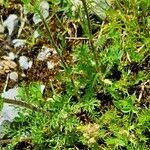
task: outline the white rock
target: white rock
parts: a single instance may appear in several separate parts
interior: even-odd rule
[[[16,98],[18,94],[18,89],[19,88],[15,87],[11,89],[9,89],[9,90],[2,93],[1,95],[3,98],[10,99],[16,99]]]
[[[47,1],[43,1],[39,4],[41,5],[39,6],[42,14],[44,18],[47,18],[49,15],[49,3]],[[42,21],[40,17],[36,12],[33,16],[33,21],[36,25],[37,24]]]
[[[16,55],[12,52],[11,51],[8,55],[8,56],[10,60],[14,60],[16,57]]]
[[[14,81],[17,81],[18,77],[18,73],[16,72],[12,72],[9,74],[9,78]]]
[[[13,60],[17,57],[16,56],[13,52],[11,52],[7,54],[9,55],[7,56],[5,55],[1,57],[4,59],[7,60]]]
[[[45,47],[42,47],[42,51],[40,52],[39,53],[37,57],[37,59],[43,61],[47,59],[51,54],[50,52],[51,52],[49,48]]]
[[[37,57],[38,60],[44,61],[45,60],[52,54],[54,55],[58,53],[57,52],[54,48],[50,48],[45,46],[43,46],[41,52],[40,51]]]
[[[8,30],[8,34],[11,35],[12,35],[13,31],[17,28],[19,20],[17,16],[18,15],[12,14],[10,14],[4,22],[3,25],[4,23],[4,28],[5,26]]]
[[[14,106],[4,103],[3,110],[2,108],[1,117],[5,120],[9,120],[7,121],[12,122],[14,118],[18,115],[18,111],[17,108],[16,110]]]
[[[42,49],[48,49],[51,53],[56,54],[57,54],[57,51],[53,48],[51,48],[44,46],[43,45]]]
[[[21,75],[22,77],[26,77],[26,76],[23,72]]]
[[[14,118],[18,116],[18,112],[20,112],[16,109],[17,108],[13,106],[8,104],[4,103],[2,111],[0,113],[0,138],[4,138],[3,137],[5,134],[6,129],[5,129],[4,125],[8,125],[12,122]]]
[[[53,62],[49,61],[47,61],[47,65],[48,69],[53,69],[55,65]]]
[[[40,18],[40,17],[36,12],[33,16],[33,21],[36,25],[37,24],[42,21]]]
[[[33,62],[32,61],[28,61],[28,58],[25,56],[20,56],[19,59],[19,63],[22,69],[25,70],[26,70],[32,67]]]
[[[0,138],[4,138],[3,137],[5,134],[5,129],[4,124],[5,124],[9,125],[14,119],[14,118],[18,116],[18,112],[23,110],[20,108],[16,108],[16,106],[10,105],[6,103],[4,103],[2,111],[0,113]],[[14,89],[9,89],[9,90],[3,93],[2,92],[2,97],[8,99],[13,99],[13,100],[17,99],[18,92],[18,88],[16,87],[12,88]],[[41,85],[41,92],[42,94],[45,88],[45,85]]]
[[[21,47],[22,47],[26,44],[26,40],[20,39],[15,39],[11,42],[14,44],[14,48]]]
[[[18,109],[12,105],[10,105],[6,103],[4,103],[2,111],[0,113],[0,138],[2,138],[5,134],[5,128],[2,126],[7,122],[8,125],[10,121],[11,123],[15,117],[19,115],[18,114],[19,109]],[[2,97],[8,99],[17,99],[18,92],[18,88],[17,87],[13,87],[15,88],[10,89],[7,91],[1,94]]]

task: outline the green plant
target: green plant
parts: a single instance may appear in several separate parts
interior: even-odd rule
[[[40,89],[41,83],[32,83],[28,85],[20,85],[18,97],[24,101],[18,105],[24,107],[19,117],[15,118],[11,125],[11,128],[7,127],[7,131],[6,137],[12,139],[13,144],[7,144],[7,149],[10,146],[15,147],[16,143],[23,137],[30,138],[30,142],[34,144],[35,149],[91,149],[95,150],[102,149],[106,150],[111,149],[118,150],[123,149],[132,150],[136,149],[140,150],[145,149],[149,149],[149,125],[150,121],[149,114],[149,106],[143,108],[143,103],[147,104],[148,94],[141,89],[143,85],[145,89],[149,89],[149,83],[145,86],[143,83],[149,80],[149,65],[147,61],[150,46],[149,37],[149,23],[148,12],[150,5],[147,0],[132,1],[126,0],[116,0],[111,3],[111,7],[106,12],[107,16],[105,20],[98,19],[98,24],[92,15],[88,10],[90,4],[83,0],[78,11],[80,15],[80,22],[76,20],[76,16],[71,15],[71,1],[53,1],[49,4],[52,10],[50,16],[56,18],[56,23],[60,29],[60,33],[61,37],[56,36],[48,25],[48,21],[43,17],[39,7],[40,0],[35,1],[34,7],[30,0],[28,1],[23,0],[24,5],[33,12],[37,13],[42,20],[43,30],[39,27],[42,32],[47,32],[48,42],[56,49],[58,57],[61,61],[62,72],[57,74],[54,78],[63,84],[63,90],[59,92],[52,81],[49,93],[52,93],[52,96],[48,98],[44,97]],[[72,44],[72,48],[69,52],[73,59],[70,63],[64,55],[68,45],[63,36],[67,36],[71,29],[64,23],[63,14],[69,20],[76,21],[76,28],[81,27],[83,32],[82,35],[84,40],[76,44]],[[96,33],[93,34],[93,27],[96,23]],[[142,99],[139,97],[142,92]],[[64,4],[64,8],[60,7]],[[61,39],[61,44],[58,44]],[[4,102],[9,102],[4,99]],[[1,105],[4,103],[1,101]]]

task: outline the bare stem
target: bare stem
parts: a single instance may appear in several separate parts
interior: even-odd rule
[[[12,143],[13,141],[13,139],[0,139],[0,145]],[[26,137],[28,138],[22,138],[21,141],[29,141],[33,139],[30,137]]]
[[[40,18],[41,18],[44,25],[48,33],[49,38],[58,55],[65,69],[67,69],[67,65],[64,60],[62,56],[61,55],[59,47],[57,46],[51,34],[51,32],[43,16],[39,10],[37,10],[40,16]]]
[[[41,12],[39,11],[41,10],[37,10],[37,11],[39,14],[46,29],[48,33],[49,37],[50,40],[54,48],[55,48],[58,55],[63,65],[66,70],[68,69],[68,66],[65,61],[60,52],[60,50],[58,46],[56,44],[52,36],[50,29],[47,24]],[[75,90],[76,91],[76,88],[75,83],[73,77],[70,77],[71,81],[72,84]],[[78,92],[74,92],[76,93]]]
[[[86,0],[80,0],[82,1],[84,10],[87,18],[87,22],[89,31],[89,42],[94,56],[96,64],[96,71],[99,72],[99,65],[97,56],[96,51],[96,49],[93,43],[92,30],[90,21],[89,14],[87,9]]]
[[[30,104],[27,103],[23,101],[10,99],[4,99],[4,103],[7,103],[15,105],[29,109],[33,111],[39,112],[47,115],[50,115],[50,112],[46,111],[41,108],[39,108]]]

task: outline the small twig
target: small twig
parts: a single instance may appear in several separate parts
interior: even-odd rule
[[[142,83],[140,87],[141,87],[141,90],[138,98],[138,102],[140,102],[141,99],[144,91],[145,85],[148,83],[150,83],[150,80],[145,81],[147,82]]]
[[[138,99],[138,101],[139,103],[141,99],[143,94],[144,88],[144,84],[143,86],[142,84],[141,89]]]
[[[89,40],[89,38],[87,37],[65,37],[66,40]],[[91,39],[95,41],[99,39],[96,38]]]
[[[89,38],[85,37],[65,37],[66,40],[89,40]]]
[[[101,25],[101,29],[98,36],[98,39],[101,38],[103,30],[103,27],[105,23],[105,21],[103,21]]]
[[[35,106],[31,105],[33,104],[27,104],[29,103],[20,100],[6,99],[4,99],[4,103],[7,103],[15,105],[29,109],[33,111],[39,112],[47,115],[50,115],[50,112],[46,111],[41,108],[39,108]]]
[[[9,78],[9,74],[8,72],[6,79],[3,91],[3,94],[5,92],[8,84]]]
[[[12,140],[10,139],[0,139],[0,145],[12,143]]]
[[[0,139],[0,145],[8,144],[13,142],[13,139]],[[33,139],[30,137],[26,137],[28,138],[22,138],[21,141],[29,141]]]
[[[142,45],[142,46],[138,48],[136,52],[138,53],[143,49],[145,45]]]
[[[130,58],[128,51],[127,53],[126,57],[127,55],[127,60],[131,63],[132,62]]]
[[[50,79],[50,84],[53,94],[53,95],[57,95],[56,94],[52,81]]]
[[[18,31],[17,37],[20,37],[22,31],[24,27],[26,20],[26,16],[23,17],[23,9],[21,5],[20,6],[20,11],[21,11],[20,15],[20,19],[21,23],[20,27]]]

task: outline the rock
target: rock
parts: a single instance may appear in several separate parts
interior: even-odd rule
[[[40,9],[42,14],[44,18],[47,18],[49,15],[49,3],[47,1],[43,1],[41,2],[39,8],[40,6],[39,10]],[[33,21],[36,25],[37,24],[42,21],[38,13],[35,13],[33,16]]]
[[[2,56],[3,59],[8,60],[13,60],[17,57],[16,56],[13,52],[11,52],[7,55],[9,56],[4,56],[6,55]]]
[[[14,44],[14,48],[21,47],[22,47],[26,44],[26,40],[20,39],[15,39],[11,42]]]
[[[0,138],[2,138],[5,134],[5,130],[3,126],[5,124],[9,125],[13,120],[17,115],[18,117],[18,112],[19,110],[15,107],[11,105],[4,103],[2,111],[0,113]],[[18,94],[18,89],[19,88],[15,87],[11,89],[10,89],[7,91],[1,94],[2,97],[8,99],[16,99]]]
[[[50,48],[44,47],[42,47],[42,51],[40,52],[39,53],[37,57],[37,59],[43,61],[47,59],[51,54],[51,52]]]
[[[53,62],[49,61],[47,61],[47,65],[48,69],[53,69],[55,65]]]
[[[9,74],[9,78],[14,81],[16,82],[18,78],[18,73],[16,72],[12,72]]]
[[[19,59],[19,63],[22,69],[25,70],[26,70],[32,67],[32,63],[34,63],[32,61],[28,61],[28,58],[25,56],[20,56]]]
[[[17,16],[18,15],[12,14],[10,14],[4,22],[4,24],[3,22],[4,27],[8,29],[8,35],[11,36],[12,36],[14,32],[17,32],[15,31],[18,27],[19,20]]]

